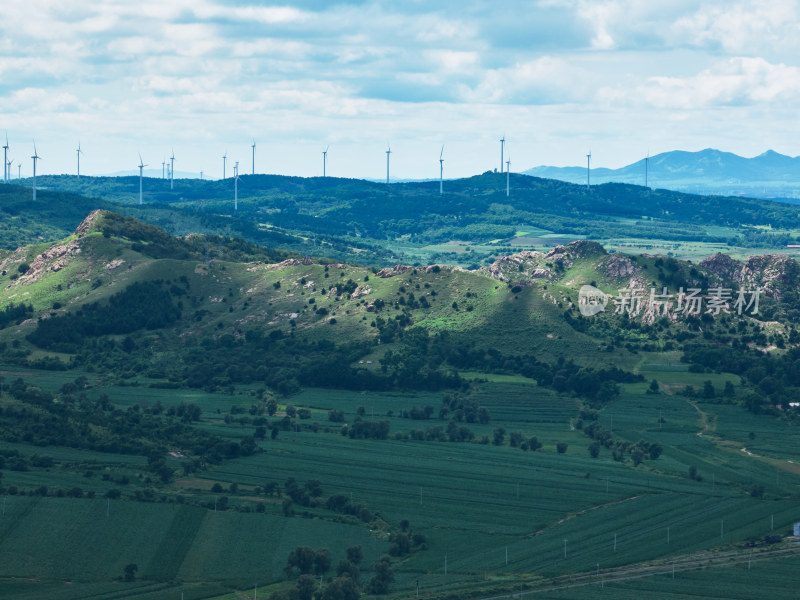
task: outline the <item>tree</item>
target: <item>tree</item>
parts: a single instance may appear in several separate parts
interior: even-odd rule
[[[347,560],[357,565],[361,563],[363,559],[363,553],[361,545],[351,547],[346,550]]]
[[[726,381],[723,392],[723,396],[727,398],[731,398],[735,397],[735,389],[731,381]]]
[[[504,442],[505,430],[502,428],[496,428],[493,432],[493,444],[497,446],[501,446]]]
[[[135,580],[135,575],[138,570],[138,565],[134,563],[130,563],[124,567],[124,579],[129,582]]]
[[[374,565],[375,574],[371,580],[369,586],[370,593],[375,594],[384,594],[388,592],[389,585],[394,581],[393,567],[389,556],[384,555]]]
[[[408,535],[404,533],[398,533],[390,535],[390,540],[392,544],[389,551],[392,556],[402,556],[410,552],[411,545],[411,541]]]
[[[594,441],[589,444],[588,449],[589,453],[592,458],[598,458],[600,451],[600,445],[598,441]]]
[[[327,585],[321,596],[322,600],[358,600],[360,593],[357,585],[354,580],[346,576],[335,578],[329,585]]]
[[[307,574],[311,574],[315,566],[315,561],[317,553],[310,547],[304,546],[291,551],[287,559],[287,564],[284,570],[289,578],[296,569],[302,575]]]
[[[331,557],[330,552],[327,548],[323,548],[316,551],[314,558],[314,573],[317,575],[322,575],[330,569],[331,565]]]
[[[563,454],[567,451],[568,445],[566,442],[558,442],[556,445],[557,451],[559,454]]]
[[[659,392],[659,385],[656,379],[652,379],[647,393],[656,394]]]
[[[356,581],[358,580],[360,574],[360,570],[357,564],[349,560],[341,560],[337,567],[337,576],[347,576]]]
[[[297,600],[312,600],[314,592],[316,588],[316,581],[314,577],[305,573],[299,577],[296,584],[296,588]]]
[[[274,416],[277,410],[278,406],[278,405],[274,398],[270,398],[267,402],[267,411],[269,416]]]

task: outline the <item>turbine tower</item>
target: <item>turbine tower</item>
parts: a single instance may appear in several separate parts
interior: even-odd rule
[[[325,150],[322,152],[323,156],[323,177],[326,177],[326,162],[327,154],[329,147],[328,145]]]
[[[234,182],[235,184],[234,209],[235,214],[238,210],[238,167],[239,163],[237,160],[234,167]]]
[[[586,155],[587,157],[587,189],[589,189],[590,185],[590,169],[591,151]]]
[[[143,205],[143,194],[142,190],[143,172],[143,168],[148,165],[143,164],[141,154],[139,154],[140,162],[139,167],[140,174],[139,205]]]
[[[251,146],[252,150],[252,175],[256,174],[255,173],[255,154],[256,144],[254,139],[253,142]]]
[[[388,185],[389,181],[389,175],[390,157],[391,151],[390,146],[387,141],[387,149],[386,153],[387,161],[387,171],[386,182]]]
[[[174,148],[170,159],[171,164],[170,173],[170,189],[172,190],[174,187],[174,159],[175,161],[174,152]]]
[[[80,145],[80,141],[76,151],[77,155],[77,177],[80,178],[80,155],[84,153],[81,149]]]
[[[37,160],[41,160],[41,157],[38,156],[38,152],[36,148],[35,141],[34,142],[34,155],[31,157],[33,161],[33,201],[35,202],[37,197],[36,178],[36,172]]]
[[[11,176],[11,170],[13,162],[13,159],[9,159],[7,162],[8,172],[8,181],[10,184]]]
[[[507,188],[506,191],[506,194],[508,198],[510,195],[510,154],[507,159],[506,162]]]
[[[227,149],[222,157],[223,159],[223,181],[226,177],[226,165],[227,153]]]
[[[444,145],[443,145],[440,152],[440,160],[439,158],[440,166],[440,195],[444,194],[443,193],[443,155]]]
[[[165,169],[166,159],[163,159],[162,162],[162,180],[165,179]]]
[[[503,171],[503,154],[505,141],[505,136],[504,134],[500,141],[501,145],[501,159],[500,163],[501,169],[501,175]]]
[[[21,179],[21,163],[22,162],[18,163],[18,179]]]
[[[7,159],[7,154],[9,147],[7,132],[6,133],[6,139],[4,147],[3,145],[4,153],[4,183],[8,183],[11,177],[10,174],[10,168],[8,171],[6,167]]]

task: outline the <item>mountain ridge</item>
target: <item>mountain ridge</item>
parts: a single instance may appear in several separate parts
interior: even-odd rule
[[[679,150],[657,154],[617,169],[591,168],[591,180],[593,184],[612,182],[644,185],[646,169],[648,186],[681,191],[744,195],[762,198],[793,198],[796,189],[800,187],[800,156],[794,157],[781,154],[771,149],[751,158],[711,148],[707,148],[696,152]],[[557,167],[541,165],[522,172],[527,175],[552,178],[579,184],[586,184],[586,167]]]

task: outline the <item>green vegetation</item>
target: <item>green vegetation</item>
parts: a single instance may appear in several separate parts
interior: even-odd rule
[[[523,250],[547,250],[555,245],[588,238],[600,241],[609,248],[633,252],[656,252],[689,258],[723,250],[740,256],[764,249],[782,249],[799,238],[796,206],[763,200],[718,196],[701,196],[624,184],[603,184],[587,190],[584,186],[520,175],[512,176],[512,195],[505,197],[505,175],[489,173],[450,182],[441,196],[435,183],[386,184],[338,178],[303,178],[266,175],[244,175],[239,182],[239,211],[232,215],[232,181],[178,180],[173,191],[166,179],[145,180],[145,206],[138,206],[138,177],[94,177],[46,176],[38,178],[42,203],[31,207],[29,189],[9,184],[0,196],[0,206],[11,218],[6,229],[0,228],[0,247],[12,248],[44,239],[53,240],[67,235],[92,208],[109,208],[159,226],[175,236],[198,233],[241,238],[264,246],[277,247],[305,254],[374,265],[446,263],[475,268],[499,256]]]
[[[734,582],[752,552],[754,578],[778,577],[775,565],[794,564],[796,547],[783,539],[796,516],[800,433],[796,394],[798,267],[774,256],[735,266],[719,257],[696,265],[669,257],[610,255],[596,243],[582,241],[550,252],[513,254],[475,272],[446,266],[377,268],[268,250],[231,238],[173,238],[151,226],[102,211],[91,215],[76,233],[52,245],[42,244],[3,256],[0,280],[0,538],[0,595],[19,598],[152,597],[220,598],[259,586],[259,594],[281,598],[412,597],[490,597],[535,590],[549,597],[583,597],[607,584],[610,593],[656,595],[674,563],[676,595],[693,583],[701,590],[728,574]],[[736,268],[747,274],[742,286],[764,286],[758,314],[720,311],[668,316],[607,310],[589,318],[578,311],[578,290],[587,283],[613,294],[631,283],[676,295],[681,287],[738,287]],[[776,597],[791,597],[793,589],[776,586]],[[204,252],[212,242],[221,248],[215,257]]]

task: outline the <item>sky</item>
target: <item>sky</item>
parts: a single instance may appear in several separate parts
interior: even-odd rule
[[[324,149],[328,148],[327,175],[379,179],[386,177],[386,149],[391,145],[391,178],[438,178],[443,145],[444,178],[465,177],[500,167],[501,136],[513,172],[539,165],[586,165],[586,154],[592,152],[592,166],[617,168],[661,151],[715,148],[751,157],[770,149],[793,156],[800,154],[800,2],[793,0],[745,1],[541,0],[495,2],[462,0],[328,1],[304,0],[276,5],[235,0],[29,0],[0,3],[0,132],[7,131],[13,177],[31,175],[34,139],[41,158],[38,173],[75,173],[79,142],[82,173],[96,175],[135,170],[140,158],[160,174],[163,161],[174,151],[176,174],[203,172],[206,178],[221,178],[225,152],[228,177],[236,160],[243,175],[253,169],[251,144],[256,141],[255,172],[304,176],[322,175]]]

